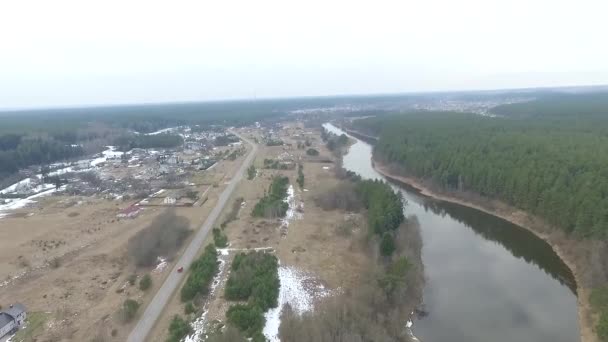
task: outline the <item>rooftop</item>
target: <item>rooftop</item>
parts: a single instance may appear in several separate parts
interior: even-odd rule
[[[7,314],[13,317],[17,317],[20,314],[26,311],[26,309],[22,304],[16,303],[6,310],[3,313]]]
[[[14,321],[13,317],[3,312],[0,312],[0,328],[1,328]]]

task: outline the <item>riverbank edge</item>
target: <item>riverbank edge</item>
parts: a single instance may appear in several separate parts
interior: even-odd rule
[[[592,289],[583,285],[581,266],[575,262],[576,254],[566,252],[566,242],[559,243],[555,240],[566,240],[569,245],[578,243],[570,238],[564,239],[564,235],[556,228],[545,223],[542,219],[507,204],[501,201],[485,198],[478,195],[478,199],[466,199],[456,193],[430,189],[433,185],[419,178],[400,175],[390,170],[390,166],[378,161],[372,154],[372,167],[378,172],[388,179],[407,184],[418,191],[423,195],[438,200],[446,201],[476,209],[503,219],[527,230],[547,243],[570,270],[574,277],[577,287],[577,307],[579,330],[581,342],[601,342],[594,330],[597,319],[590,302],[590,294]],[[348,134],[373,146],[378,141],[378,137],[372,136],[342,127]],[[494,208],[487,207],[490,202]]]
[[[422,258],[422,243],[421,228],[419,224],[413,225],[402,225],[399,229],[415,229],[406,233],[414,234],[417,241],[415,250],[410,251],[411,257],[415,260],[411,260],[415,266],[414,268],[416,273],[413,276],[421,286],[409,290],[412,297],[411,304],[407,306],[407,310],[411,312],[408,317],[406,322],[406,332],[409,339],[413,342],[423,342],[416,337],[412,330],[415,313],[423,302],[423,293],[425,276],[424,271],[424,264]],[[348,143],[344,146],[342,150],[337,152],[334,156],[336,159],[338,166],[343,169],[343,158],[357,141],[362,139],[354,135],[348,137]],[[344,129],[343,129],[348,134],[352,133]]]
[[[550,246],[571,271],[575,279],[577,286],[577,307],[581,342],[601,342],[594,331],[595,321],[595,317],[589,299],[591,289],[582,286],[581,273],[579,266],[571,259],[575,256],[565,252],[563,244],[556,243],[550,234],[544,232],[542,227],[546,227],[542,220],[524,211],[511,206],[503,202],[495,200],[491,200],[493,204],[500,208],[490,208],[480,200],[465,199],[457,195],[459,194],[433,190],[421,180],[413,177],[398,175],[390,171],[390,167],[380,162],[372,156],[372,165],[374,169],[388,179],[404,183],[416,189],[423,195],[431,198],[461,205],[476,209],[503,219],[521,227],[529,231],[549,244]]]

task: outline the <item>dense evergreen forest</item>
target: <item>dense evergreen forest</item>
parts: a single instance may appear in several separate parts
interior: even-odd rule
[[[174,134],[156,134],[154,135],[124,135],[117,138],[114,143],[120,151],[128,151],[134,148],[171,148],[179,146],[183,144],[183,139],[180,135]]]
[[[608,96],[593,94],[581,96],[561,96],[557,98],[544,98],[527,103],[501,106],[495,110],[505,116],[492,118],[470,114],[439,112],[423,112],[373,118],[354,121],[354,128],[380,137],[374,149],[374,157],[379,161],[398,165],[407,174],[432,181],[446,190],[471,191],[488,197],[495,198],[542,217],[552,224],[576,235],[606,238],[608,226]]]
[[[84,152],[81,146],[77,145],[72,145],[73,141],[68,137],[40,136],[36,137],[17,134],[9,134],[5,135],[0,135],[0,180],[3,178],[15,173],[21,168],[37,164],[47,164],[58,160],[67,159],[82,155]]]

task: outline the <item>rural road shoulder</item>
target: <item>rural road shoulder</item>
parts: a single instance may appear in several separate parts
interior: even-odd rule
[[[130,334],[127,340],[129,342],[143,342],[151,331],[171,297],[188,272],[178,273],[177,270],[180,266],[188,267],[194,260],[202,246],[209,232],[218,218],[237,185],[243,177],[246,168],[248,168],[257,152],[257,145],[233,131],[230,131],[252,146],[252,149],[228,185],[220,195],[217,203],[204,222],[182,255],[176,263],[168,276],[144,312],[139,321]]]

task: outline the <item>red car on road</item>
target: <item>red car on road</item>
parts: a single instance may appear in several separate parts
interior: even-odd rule
[[[177,270],[178,273],[182,273],[183,271],[183,267],[180,266]]]

